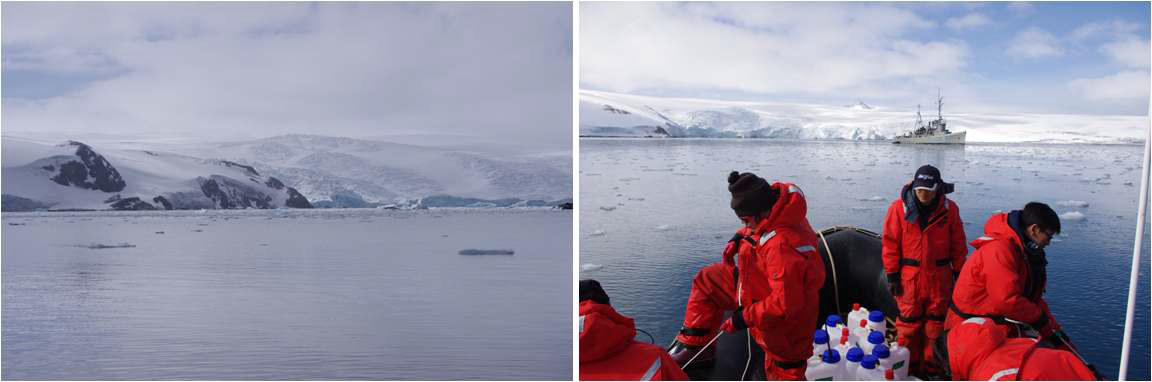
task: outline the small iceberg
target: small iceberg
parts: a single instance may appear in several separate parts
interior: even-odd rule
[[[660,231],[667,231],[671,229],[672,228],[670,225],[664,224],[666,225],[660,225],[655,227],[655,230]]]
[[[616,207],[614,206],[601,206],[600,209],[604,211],[612,211],[616,209]]]
[[[590,236],[602,236],[606,234],[607,233],[603,230],[595,230],[588,235]]]
[[[1069,200],[1061,201],[1056,202],[1056,205],[1061,207],[1078,208],[1084,208],[1089,207],[1089,203],[1085,201]]]
[[[510,249],[463,249],[458,252],[459,255],[466,255],[470,256],[483,255],[513,255],[514,251]]]
[[[865,198],[861,198],[860,201],[880,202],[885,201],[884,197],[878,196],[871,196],[873,197]]]
[[[603,265],[590,263],[586,263],[581,265],[581,271],[586,272],[598,271],[599,270],[603,268]]]
[[[1085,220],[1085,215],[1078,211],[1070,211],[1072,212],[1067,212],[1059,216],[1061,220],[1074,221]]]

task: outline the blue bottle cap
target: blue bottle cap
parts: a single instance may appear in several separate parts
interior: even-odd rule
[[[874,310],[869,312],[869,316],[868,317],[869,321],[874,322],[883,322],[885,319],[884,313],[878,310]]]
[[[842,323],[841,317],[838,315],[832,314],[834,315],[829,315],[827,319],[826,320],[826,326],[829,327],[834,327],[838,324]]]
[[[863,359],[864,355],[863,350],[857,347],[853,347],[847,351],[845,358],[849,361],[855,362],[859,362]]]
[[[884,334],[877,331],[873,331],[868,334],[867,340],[870,344],[879,345],[884,343]]]
[[[829,336],[827,332],[823,330],[816,330],[814,333],[814,337],[813,342],[816,344],[825,344],[829,343]]]
[[[866,369],[875,369],[878,362],[877,358],[871,355],[865,355],[862,360],[860,366]]]
[[[884,359],[889,357],[890,353],[888,347],[884,345],[876,345],[873,349],[872,353],[876,358],[880,359]]]
[[[834,349],[828,349],[823,353],[822,359],[824,363],[834,364],[840,361],[840,355],[838,351]]]

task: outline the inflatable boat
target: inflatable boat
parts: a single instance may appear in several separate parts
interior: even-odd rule
[[[813,327],[818,327],[829,314],[847,314],[855,302],[871,310],[884,311],[888,321],[887,341],[895,341],[895,325],[891,321],[898,309],[895,300],[888,291],[888,285],[884,272],[881,253],[881,236],[875,232],[855,227],[837,226],[820,231],[819,251],[825,266],[825,283],[820,290],[820,322],[813,323]],[[716,341],[716,355],[713,361],[691,363],[683,370],[694,380],[763,380],[763,352],[746,331],[723,333]]]

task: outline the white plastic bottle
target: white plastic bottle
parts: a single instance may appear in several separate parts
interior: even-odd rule
[[[808,360],[808,367],[813,367],[820,362],[824,351],[831,349],[829,339],[828,333],[821,329],[817,329],[813,335],[813,348],[812,355]]]
[[[868,317],[869,323],[869,329],[883,333],[886,333],[887,328],[884,313],[878,310],[870,311]]]
[[[865,355],[861,361],[859,369],[857,370],[855,379],[859,381],[879,381],[884,380],[884,376],[883,369],[879,367],[876,357],[869,355]]]
[[[867,341],[869,333],[872,331],[867,326],[868,320],[865,318],[858,320],[855,324],[853,328],[853,334],[856,338],[857,346],[863,346],[862,343]]]
[[[879,367],[886,369],[892,369],[893,364],[893,360],[889,348],[885,345],[881,344],[874,347],[872,351],[872,355],[877,359],[879,363]]]
[[[824,325],[822,328],[828,331],[832,335],[833,330],[839,329],[839,327],[843,326],[843,322],[840,315],[833,314],[828,316]]]
[[[894,372],[896,380],[907,380],[909,372],[910,351],[906,346],[906,339],[902,337],[898,337],[897,341],[891,345],[890,351],[891,365],[890,369]]]
[[[860,341],[860,348],[864,351],[866,355],[872,354],[874,348],[878,345],[884,345],[885,339],[883,333],[874,331],[869,333],[867,339],[864,341]]]
[[[841,361],[839,353],[834,349],[824,351],[822,358],[822,362],[813,367],[809,367],[805,372],[806,379],[810,381],[828,381],[845,380],[845,374],[844,363]]]
[[[868,317],[869,311],[856,302],[852,307],[852,311],[850,311],[847,317],[846,324],[849,326],[854,328],[857,323],[861,320],[866,320]]]
[[[855,379],[857,371],[860,367],[860,363],[865,355],[861,348],[854,347],[849,349],[844,358],[845,366],[845,376],[849,379]]]
[[[851,348],[856,347],[856,338],[850,331],[847,327],[843,327],[840,332],[840,336],[838,336],[838,341],[834,344],[834,348],[842,355],[846,355],[847,351]]]

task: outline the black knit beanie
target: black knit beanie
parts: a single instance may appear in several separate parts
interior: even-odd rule
[[[761,212],[771,210],[778,196],[778,192],[772,189],[768,182],[752,173],[740,173],[732,170],[728,177],[728,189],[731,194],[731,207],[735,212],[737,216],[758,216]]]

